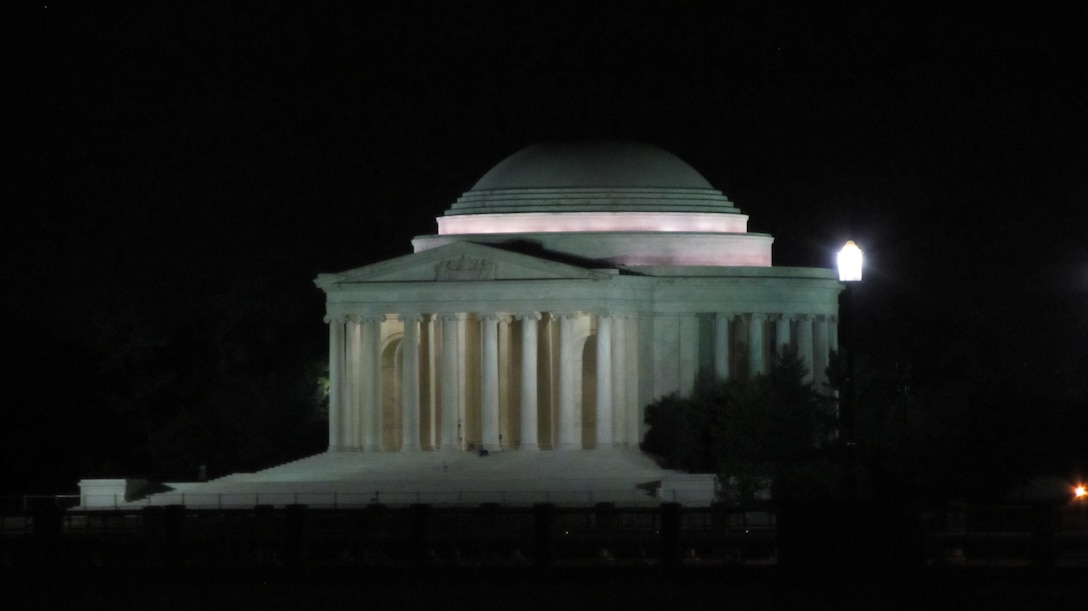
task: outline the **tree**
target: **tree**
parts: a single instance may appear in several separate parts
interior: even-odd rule
[[[100,468],[86,468],[85,476],[139,475],[155,479],[191,479],[203,464],[212,475],[270,467],[323,449],[326,425],[321,384],[326,357],[312,320],[318,318],[297,304],[279,298],[277,287],[258,280],[237,282],[229,290],[174,316],[140,317],[121,311],[96,326],[95,346],[101,365],[94,389],[107,417],[123,425],[126,434],[115,443],[98,448]]]
[[[650,425],[642,446],[645,451],[658,457],[663,466],[694,472],[715,473],[750,493],[756,481],[768,479],[774,482],[778,492],[798,489],[799,485],[792,481],[801,466],[811,474],[819,457],[815,451],[831,438],[834,421],[833,400],[816,392],[811,383],[804,383],[806,368],[796,355],[788,353],[777,356],[768,373],[731,381],[701,377],[690,397],[671,394],[646,407],[646,423]]]

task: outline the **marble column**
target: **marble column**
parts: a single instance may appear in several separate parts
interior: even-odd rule
[[[458,374],[458,322],[465,315],[453,314],[441,314],[439,318],[441,326],[442,341],[439,379],[440,387],[439,394],[440,404],[439,408],[441,425],[438,447],[442,449],[453,449],[458,447],[458,429],[460,388]]]
[[[361,332],[361,324],[358,316],[348,316],[346,324],[347,329],[346,374],[349,384],[349,392],[346,410],[344,444],[346,449],[355,450],[361,450],[363,445],[362,432],[362,395],[363,391],[361,381],[363,361],[362,357]]]
[[[473,375],[479,374],[477,368],[470,362],[468,355],[470,350],[469,341],[468,324],[470,313],[458,314],[456,321],[457,349],[457,378],[458,382],[457,399],[457,447],[464,450],[467,446],[469,434],[468,430],[469,414],[469,376],[471,371]],[[478,347],[480,337],[476,337],[473,344]],[[478,366],[478,359],[474,365]]]
[[[520,434],[519,450],[535,450],[539,449],[537,401],[538,390],[537,379],[537,357],[538,321],[542,318],[539,312],[518,314],[516,318],[521,322],[521,382],[519,408]]]
[[[754,313],[749,315],[748,328],[749,375],[752,376],[765,372],[764,336],[764,324],[766,317],[763,313]]]
[[[438,436],[437,425],[437,399],[436,395],[437,387],[436,376],[437,356],[435,351],[437,346],[435,334],[436,330],[436,316],[428,313],[424,318],[421,324],[423,335],[422,345],[424,349],[424,354],[421,360],[425,372],[421,377],[421,394],[425,395],[422,399],[424,411],[427,416],[427,424],[423,434],[423,447],[427,450],[433,450],[437,448]]]
[[[515,407],[515,399],[510,395],[513,391],[511,381],[516,376],[512,371],[513,364],[512,318],[507,315],[500,315],[499,322],[497,327],[498,335],[498,413],[499,441],[500,449],[510,449],[516,447],[513,442],[520,437],[520,432],[513,430],[514,422],[517,418],[515,413],[519,408]]]
[[[329,327],[330,336],[329,341],[329,385],[328,390],[329,452],[342,450],[342,441],[344,401],[344,362],[345,328],[343,320],[338,317],[326,317]]]
[[[401,451],[421,451],[420,434],[420,389],[419,385],[420,367],[420,323],[423,317],[419,314],[411,313],[399,315],[404,327],[402,343],[402,369],[401,392],[402,438]]]
[[[496,451],[501,449],[499,434],[499,373],[498,324],[501,316],[492,313],[478,315],[482,327],[481,400],[481,446],[483,450]]]
[[[627,322],[629,315],[622,313],[614,315],[612,350],[613,364],[612,368],[613,418],[615,435],[613,443],[618,446],[624,446],[631,442],[627,435],[628,398],[626,385],[627,347]]]
[[[807,384],[813,382],[814,362],[813,356],[814,352],[812,320],[812,316],[806,314],[797,316],[798,338],[798,356],[803,360],[803,364],[807,372],[803,380]]]
[[[790,326],[791,320],[788,314],[779,314],[776,318],[776,329],[775,336],[776,352],[781,355],[787,354],[791,347],[791,331]]]
[[[363,436],[363,450],[368,451],[382,451],[382,445],[381,360],[381,324],[386,316],[380,315],[368,315],[361,317],[362,334],[361,341],[362,346],[361,383],[363,388],[361,405]]]
[[[610,314],[604,313],[597,316],[596,395],[596,448],[608,448],[613,446],[613,404],[612,381],[612,319]]]
[[[624,373],[628,391],[628,404],[626,433],[629,444],[634,447],[638,446],[647,427],[644,422],[644,404],[652,399],[647,392],[645,403],[643,399],[645,390],[652,388],[651,383],[641,381],[639,373],[644,364],[652,360],[652,352],[650,348],[645,342],[642,328],[643,322],[641,313],[631,312],[627,321],[626,346],[627,361]]]
[[[575,313],[561,313],[556,315],[560,322],[560,365],[558,413],[558,449],[562,450],[581,449],[581,434],[576,407],[575,369],[580,360],[576,354],[574,342],[574,323]]]
[[[715,314],[714,333],[714,369],[716,376],[723,380],[727,380],[730,375],[730,323],[732,318],[732,314],[720,312]]]

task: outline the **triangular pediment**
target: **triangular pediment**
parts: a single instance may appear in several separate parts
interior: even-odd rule
[[[335,274],[324,274],[318,277],[318,285],[382,282],[464,282],[557,279],[588,279],[606,277],[608,272],[586,268],[488,246],[467,242],[456,242],[446,245]]]

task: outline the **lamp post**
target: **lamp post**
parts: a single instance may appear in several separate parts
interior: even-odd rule
[[[840,399],[840,414],[841,432],[847,447],[855,445],[855,380],[854,355],[855,349],[853,327],[854,326],[852,285],[862,280],[863,253],[853,240],[847,242],[838,253],[837,260],[839,279],[845,285],[840,316],[840,328],[845,336],[842,343],[846,349],[846,374]]]

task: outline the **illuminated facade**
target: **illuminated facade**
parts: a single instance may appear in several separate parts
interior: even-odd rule
[[[770,235],[747,232],[747,217],[685,162],[662,149],[630,142],[531,145],[496,165],[438,219],[438,234],[414,238],[412,254],[340,273],[320,275],[315,282],[326,294],[330,336],[329,451],[402,452],[434,450],[545,451],[637,447],[644,431],[642,408],[659,396],[690,392],[699,373],[741,377],[766,370],[776,350],[795,349],[813,372],[823,372],[837,342],[838,280],[830,269],[772,267]]]
[[[139,504],[210,506],[299,503],[338,506],[370,504],[593,503],[655,504],[665,500],[705,506],[716,498],[714,475],[668,472],[639,452],[645,406],[665,394],[690,392],[700,372],[726,378],[762,372],[785,345],[799,353],[815,372],[823,372],[837,337],[838,282],[832,270],[771,266],[771,236],[747,232],[747,217],[684,162],[657,147],[626,143],[536,144],[496,165],[438,219],[438,234],[415,238],[412,254],[315,279],[326,295],[329,330],[329,451],[254,473],[237,473],[208,482],[171,483]],[[83,507],[115,507],[125,499],[126,480],[84,480],[81,484]]]

